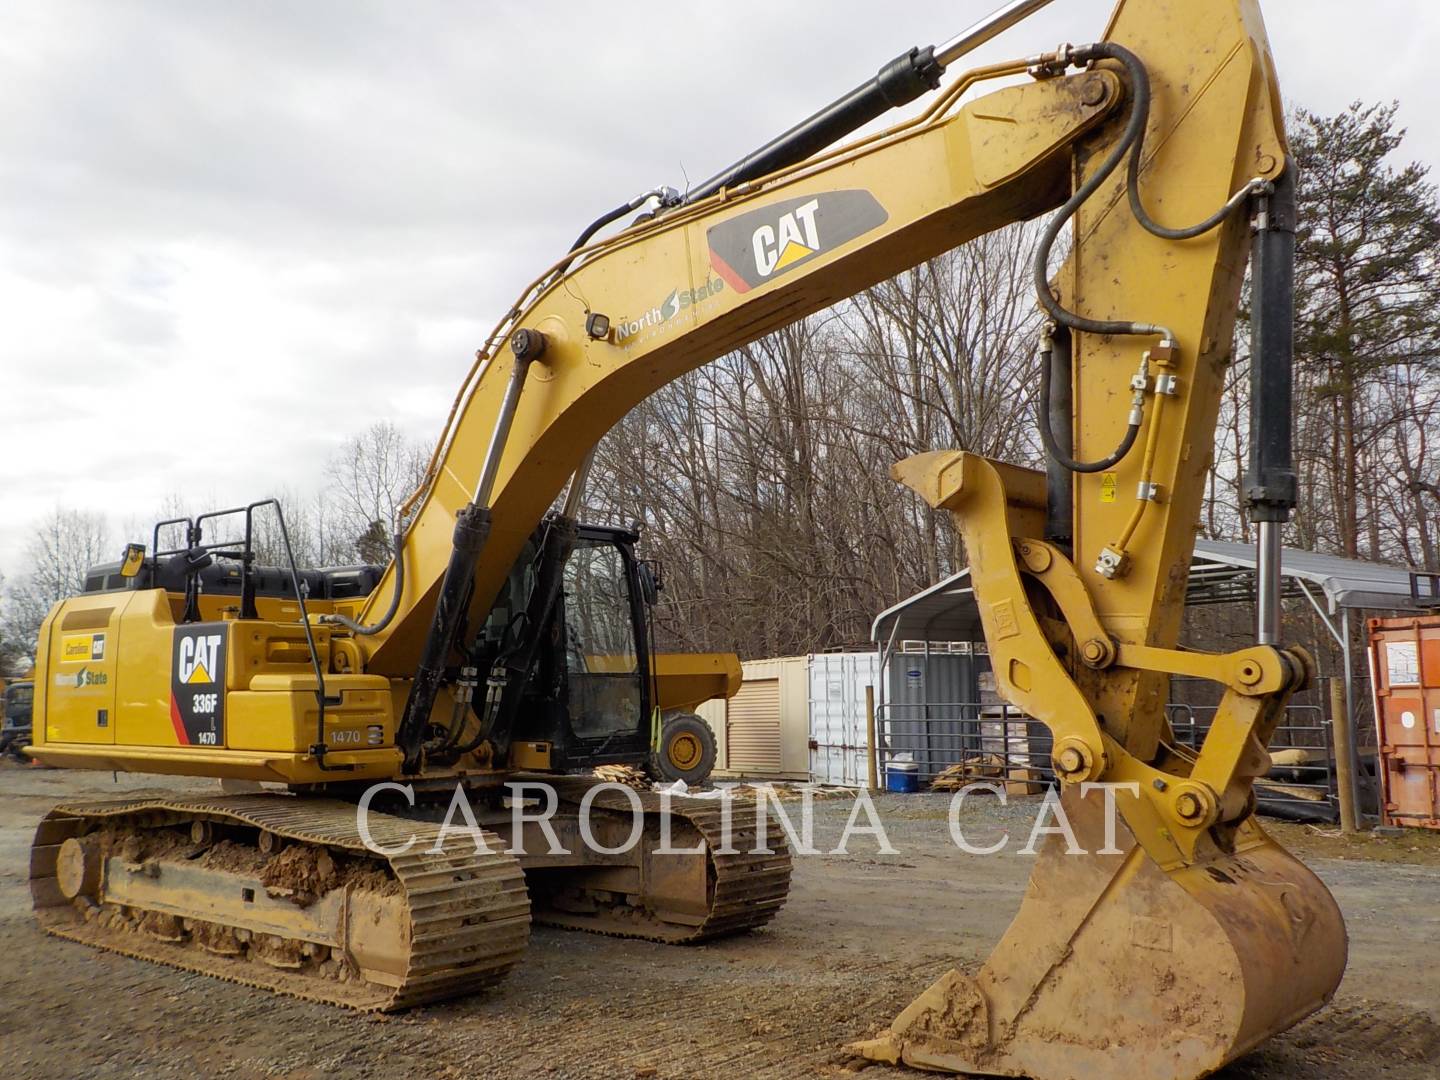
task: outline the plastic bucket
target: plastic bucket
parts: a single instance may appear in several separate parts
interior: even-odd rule
[[[918,764],[911,762],[899,762],[897,763],[888,763],[886,769],[886,786],[888,791],[900,793],[914,793],[919,791]]]

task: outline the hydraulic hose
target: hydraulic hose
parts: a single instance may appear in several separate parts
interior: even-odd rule
[[[574,253],[586,246],[595,234],[610,224],[642,206],[652,198],[656,199],[662,208],[666,208],[678,205],[681,200],[679,194],[672,188],[660,186],[639,195],[603,214],[588,225],[580,234],[570,248],[566,258],[559,263],[554,271],[553,277],[558,278],[567,270],[573,260]]]
[[[1133,53],[1118,44],[1103,42],[1076,48],[1068,58],[1071,63],[1083,64],[1106,58],[1120,62],[1129,76],[1130,106],[1122,136],[1098,168],[1061,207],[1044,230],[1032,270],[1039,305],[1058,324],[1076,332],[1116,336],[1158,336],[1164,341],[1173,341],[1174,335],[1162,325],[1126,320],[1097,320],[1065,309],[1049,289],[1048,261],[1060,233],[1078,210],[1110,177],[1128,154],[1126,184],[1130,208],[1137,222],[1147,231],[1166,240],[1189,240],[1214,229],[1244,204],[1253,193],[1269,191],[1271,186],[1262,179],[1252,180],[1205,220],[1187,228],[1173,229],[1158,224],[1145,212],[1139,190],[1139,175],[1143,154],[1143,142],[1151,105],[1151,87],[1144,63]],[[1075,473],[1097,473],[1111,468],[1125,458],[1136,442],[1143,419],[1142,405],[1132,408],[1126,431],[1114,452],[1101,459],[1084,463],[1059,446],[1050,425],[1049,406],[1052,391],[1048,347],[1041,351],[1039,431],[1046,451],[1065,468]]]
[[[464,726],[463,717],[445,744],[441,752],[457,759],[477,750],[490,734],[490,726],[493,718],[492,711],[491,692],[487,683],[486,695],[481,710],[475,710],[479,722],[476,733],[463,744],[456,745]],[[500,705],[496,701],[492,707],[497,710]]]
[[[491,698],[492,690],[487,676],[486,693],[480,708],[475,708],[473,696],[470,702],[457,703],[456,714],[452,719],[451,726],[437,752],[452,760],[477,750],[490,734],[494,708],[498,708],[498,701],[492,706]],[[507,625],[502,636],[498,655],[503,657],[507,653],[508,645],[519,633],[514,629],[526,621],[526,611],[516,613]],[[465,726],[465,715],[466,711],[474,711],[479,722],[475,734],[461,745],[459,741]]]
[[[630,200],[603,214],[587,226],[568,250],[572,253],[585,246],[590,239],[603,228],[637,208],[638,202]]]
[[[1040,388],[1038,418],[1038,428],[1045,450],[1055,460],[1071,472],[1087,474],[1108,470],[1117,464],[1125,457],[1136,442],[1141,425],[1139,417],[1133,417],[1129,423],[1120,443],[1112,453],[1103,459],[1087,462],[1077,461],[1059,446],[1051,427],[1049,412],[1049,403],[1051,399],[1051,378],[1049,348],[1042,350],[1040,358]]]
[[[1143,157],[1143,145],[1147,123],[1142,121],[1139,126],[1127,168],[1127,197],[1132,214],[1140,225],[1154,236],[1173,241],[1194,239],[1216,228],[1246,203],[1252,195],[1273,193],[1273,184],[1260,177],[1251,180],[1237,191],[1213,214],[1193,226],[1181,228],[1170,228],[1155,222],[1144,208],[1139,188],[1139,175]],[[1106,45],[1107,55],[1119,61],[1127,70],[1138,102],[1143,95],[1145,117],[1147,121],[1150,97],[1148,73],[1139,58],[1121,46]]]
[[[1085,317],[1066,309],[1054,298],[1049,285],[1048,265],[1053,246],[1061,231],[1079,209],[1113,173],[1127,153],[1138,145],[1148,121],[1150,94],[1148,78],[1139,59],[1123,47],[1110,43],[1098,43],[1075,49],[1071,61],[1081,64],[1097,59],[1110,58],[1124,62],[1132,77],[1130,109],[1125,128],[1120,139],[1095,173],[1082,183],[1051,220],[1042,235],[1033,268],[1033,279],[1039,303],[1055,322],[1076,331],[1100,335],[1174,337],[1166,328],[1155,324],[1124,320],[1098,320]],[[1139,73],[1138,78],[1126,60],[1127,56]]]
[[[386,611],[376,623],[368,625],[361,624],[342,614],[331,614],[322,616],[321,621],[328,624],[339,624],[358,636],[368,636],[378,633],[387,627],[397,614],[404,589],[405,573],[404,568],[403,531],[397,531],[392,537],[393,555],[393,564],[395,568],[395,578],[390,603]]]

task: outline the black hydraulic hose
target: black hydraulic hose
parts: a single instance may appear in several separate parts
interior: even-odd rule
[[[438,752],[456,759],[477,750],[490,733],[490,724],[493,719],[492,711],[489,707],[489,679],[487,675],[486,686],[486,697],[481,700],[481,708],[475,708],[473,695],[468,709],[475,712],[478,722],[476,734],[462,744],[458,744],[465,726],[463,716],[453,724]],[[505,656],[508,645],[518,634],[513,632],[515,627],[527,621],[527,613],[522,611],[513,616],[503,632],[498,655]]]
[[[1095,173],[1080,186],[1052,218],[1042,235],[1033,268],[1033,277],[1039,303],[1054,321],[1075,331],[1101,335],[1140,336],[1155,335],[1170,336],[1165,328],[1153,324],[1124,320],[1095,320],[1069,311],[1059,304],[1050,291],[1048,269],[1049,257],[1060,232],[1079,209],[1111,175],[1127,153],[1137,146],[1147,124],[1150,104],[1150,88],[1141,63],[1132,53],[1120,46],[1109,43],[1099,43],[1076,48],[1073,59],[1076,64],[1104,58],[1118,59],[1130,69],[1127,57],[1139,68],[1140,78],[1132,78],[1130,108],[1126,126],[1119,141]]]
[[[1137,222],[1149,233],[1171,241],[1193,239],[1217,227],[1254,195],[1274,189],[1262,180],[1253,181],[1236,192],[1220,209],[1199,223],[1175,230],[1156,223],[1144,209],[1139,190],[1139,176],[1143,155],[1143,143],[1151,106],[1151,88],[1147,70],[1138,56],[1122,46],[1107,42],[1078,47],[1069,58],[1078,65],[1101,59],[1117,60],[1129,76],[1130,106],[1126,125],[1119,141],[1097,170],[1056,213],[1042,235],[1032,273],[1039,303],[1055,322],[1074,331],[1105,335],[1173,337],[1163,326],[1124,320],[1095,320],[1067,310],[1056,300],[1049,287],[1048,260],[1061,230],[1083,204],[1109,179],[1123,157],[1128,156],[1126,183],[1129,206]],[[1051,390],[1050,359],[1048,349],[1041,352],[1039,431],[1046,451],[1065,468],[1078,473],[1101,472],[1119,463],[1136,443],[1142,418],[1139,395],[1123,438],[1115,450],[1100,461],[1080,462],[1059,446],[1051,428],[1049,413]]]
[[[462,744],[456,745],[459,735],[463,732],[464,722],[457,724],[452,738],[448,739],[441,752],[457,759],[478,749],[485,741],[490,733],[489,722],[492,718],[488,700],[489,688],[487,679],[486,688],[486,698],[481,701],[484,715],[475,709],[479,722],[476,733],[468,740]],[[497,710],[499,706],[498,700],[494,705]]]
[[[634,207],[633,201],[621,205],[603,214],[588,225],[580,234],[567,252],[567,257],[558,264],[551,279],[552,281],[562,276],[572,263],[575,252],[586,245],[595,234],[605,227],[631,211]]]
[[[392,537],[393,557],[393,564],[395,568],[395,578],[390,603],[386,611],[376,623],[367,626],[338,613],[322,616],[321,621],[328,624],[339,624],[358,636],[369,636],[380,632],[390,624],[398,612],[405,581],[403,541],[403,531],[397,531]]]
[[[1122,137],[1096,172],[1084,182],[1054,216],[1042,236],[1034,267],[1034,280],[1040,304],[1056,322],[1075,330],[1102,335],[1170,335],[1163,327],[1138,322],[1089,319],[1064,309],[1051,294],[1047,273],[1049,257],[1060,231],[1084,202],[1111,176],[1121,160],[1128,152],[1127,187],[1131,211],[1143,228],[1157,236],[1172,240],[1193,238],[1218,226],[1256,190],[1256,184],[1247,184],[1213,215],[1198,224],[1182,229],[1169,229],[1153,221],[1142,207],[1138,186],[1144,136],[1148,121],[1151,99],[1150,79],[1142,61],[1125,47],[1104,41],[1075,49],[1071,58],[1077,65],[1100,59],[1114,59],[1125,67],[1130,83],[1130,110]]]
[[[1109,43],[1098,43],[1075,49],[1071,61],[1080,64],[1107,58],[1120,61],[1131,75],[1129,115],[1120,139],[1096,171],[1081,184],[1050,221],[1042,235],[1032,271],[1039,304],[1055,322],[1073,331],[1099,335],[1172,337],[1163,326],[1127,320],[1096,320],[1065,309],[1051,293],[1048,270],[1049,259],[1058,235],[1082,205],[1108,180],[1125,156],[1138,148],[1148,121],[1150,102],[1149,79],[1140,60],[1123,47]],[[1042,353],[1039,429],[1046,451],[1065,468],[1076,473],[1096,473],[1113,467],[1126,456],[1138,438],[1141,418],[1133,416],[1118,447],[1103,459],[1087,462],[1077,460],[1055,440],[1048,417],[1051,386],[1048,355]]]
[[[632,200],[624,203],[600,216],[584,229],[568,251],[572,253],[585,246],[592,237],[601,229],[635,209],[638,203]]]
[[[670,188],[660,187],[641,194],[603,214],[586,227],[571,246],[565,259],[556,267],[553,276],[557,278],[567,270],[573,261],[574,253],[588,244],[595,234],[610,224],[644,205],[650,198],[657,198],[662,208],[678,205],[680,201],[679,195]]]
[[[1103,459],[1087,462],[1078,461],[1059,446],[1052,430],[1049,413],[1052,386],[1049,351],[1041,353],[1040,364],[1041,369],[1038,420],[1039,433],[1046,452],[1068,470],[1077,473],[1087,474],[1105,471],[1115,466],[1126,456],[1137,440],[1140,427],[1138,422],[1129,423],[1120,443],[1112,453]]]
[[[1139,188],[1139,175],[1142,162],[1146,123],[1140,123],[1127,168],[1127,197],[1132,214],[1140,225],[1154,236],[1173,241],[1194,239],[1216,228],[1246,203],[1251,195],[1271,191],[1273,186],[1262,179],[1252,180],[1235,193],[1214,213],[1195,225],[1181,228],[1170,228],[1155,222],[1144,208]],[[1137,56],[1120,46],[1107,46],[1111,58],[1118,60],[1126,68],[1137,98],[1143,97],[1147,114],[1150,91],[1148,72]]]

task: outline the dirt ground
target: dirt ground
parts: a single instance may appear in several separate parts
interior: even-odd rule
[[[34,824],[55,801],[160,786],[213,790],[210,784],[4,766],[0,771],[0,1074],[7,1080],[35,1077],[275,1077],[656,1078],[845,1076],[842,1043],[877,1030],[931,980],[950,967],[977,968],[1017,908],[1031,860],[1017,853],[985,858],[964,855],[948,839],[945,796],[881,796],[875,801],[899,856],[879,856],[865,837],[854,839],[850,855],[797,858],[791,899],[774,924],[748,936],[697,947],[672,947],[536,928],[527,961],[498,989],[476,997],[389,1018],[367,1018],[84,948],[42,935],[29,916],[26,854]],[[1283,824],[1274,830],[1321,874],[1343,907],[1352,937],[1349,971],[1333,1005],[1222,1074],[1230,1080],[1298,1078],[1434,1078],[1440,1070],[1440,837],[1346,840]],[[1004,807],[972,797],[963,812],[967,835],[981,843],[1007,829],[1023,837],[1035,815],[1033,804]],[[847,799],[819,801],[817,838],[831,847],[850,809]],[[923,1076],[876,1066],[862,1073],[869,1080]]]

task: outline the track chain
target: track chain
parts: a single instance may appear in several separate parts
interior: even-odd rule
[[[646,815],[659,815],[664,810],[696,829],[709,847],[709,909],[703,922],[694,926],[665,922],[645,912],[629,911],[633,917],[622,920],[536,908],[533,918],[539,924],[673,944],[693,943],[754,929],[772,920],[787,900],[793,860],[784,831],[772,820],[767,827],[767,851],[755,852],[759,813],[753,799],[730,798],[729,846],[725,848],[724,813],[719,800],[674,796],[664,801],[658,792],[635,792]],[[577,806],[594,779],[553,780],[560,802]],[[592,806],[628,815],[633,811],[629,798],[613,789],[596,793]]]
[[[369,832],[376,845],[395,849],[413,835],[417,840],[406,853],[386,858],[367,848],[358,831],[356,807],[349,803],[277,794],[250,794],[209,798],[195,797],[68,803],[55,807],[37,827],[30,877],[37,918],[46,932],[99,948],[309,1000],[370,1011],[399,1010],[472,993],[499,981],[522,957],[529,938],[530,904],[519,861],[501,851],[498,838],[488,836],[493,852],[477,852],[471,836],[453,833],[432,853],[440,833],[437,825],[379,813],[368,815]],[[60,892],[54,875],[60,843],[97,825],[131,823],[144,828],[186,824],[197,819],[264,829],[293,841],[361,853],[386,868],[400,884],[407,900],[411,949],[406,976],[397,988],[357,980],[348,982],[273,968],[253,960],[218,956],[195,947],[149,939],[138,933],[112,932],[86,919]]]

